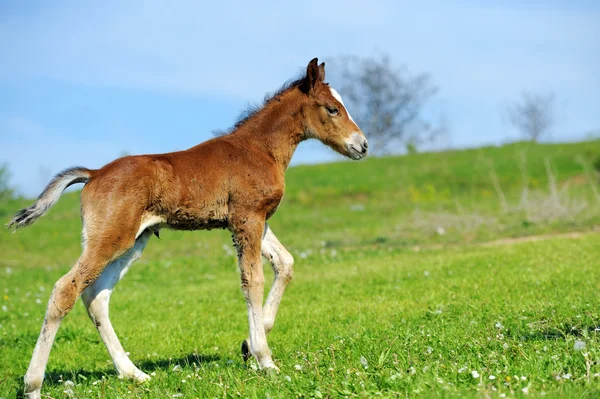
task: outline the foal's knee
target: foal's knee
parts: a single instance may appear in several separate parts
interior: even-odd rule
[[[264,315],[263,320],[263,326],[266,334],[267,334],[273,329],[275,321],[275,319],[273,316],[269,315]]]
[[[61,319],[67,315],[73,307],[80,293],[80,288],[77,279],[70,272],[57,281],[53,288],[48,307],[48,316],[55,319]]]
[[[280,257],[280,263],[278,273],[278,277],[282,279],[286,284],[290,282],[293,277],[293,273],[294,259],[291,254],[288,253]]]

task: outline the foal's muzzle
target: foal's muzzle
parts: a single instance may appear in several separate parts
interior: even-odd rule
[[[358,160],[363,158],[367,155],[368,149],[368,142],[364,136],[358,132],[354,132],[346,141],[345,143],[348,156],[354,160]]]

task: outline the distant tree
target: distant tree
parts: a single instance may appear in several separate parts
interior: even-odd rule
[[[4,164],[0,166],[0,201],[9,199],[14,196],[14,191],[11,187],[9,182],[10,178],[10,174],[9,170],[8,165]]]
[[[555,96],[553,92],[543,93],[532,93],[524,91],[520,100],[513,105],[508,107],[508,118],[510,123],[524,136],[529,140],[536,142],[549,132],[555,120]]]
[[[415,152],[419,146],[433,141],[446,131],[445,122],[435,126],[421,118],[421,111],[428,100],[437,93],[437,87],[432,84],[430,76],[425,73],[414,75],[409,74],[406,67],[395,68],[386,54],[376,57],[360,58],[356,56],[345,56],[333,61],[334,80],[352,116],[368,137],[371,152],[377,155],[404,151]]]

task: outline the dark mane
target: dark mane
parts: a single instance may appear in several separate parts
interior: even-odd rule
[[[263,103],[259,105],[253,104],[248,105],[246,109],[241,112],[233,126],[226,130],[217,130],[213,131],[213,135],[216,137],[227,135],[233,133],[256,115],[261,110],[266,106],[277,99],[284,93],[293,88],[301,86],[305,81],[305,76],[287,81],[281,88],[276,91],[271,93],[267,93],[264,98]]]

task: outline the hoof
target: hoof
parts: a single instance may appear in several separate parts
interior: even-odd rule
[[[271,361],[261,368],[262,371],[269,375],[275,375],[279,373],[280,371],[280,369],[275,365],[273,361]]]
[[[241,352],[244,362],[248,361],[252,356],[250,349],[249,341],[248,340],[244,340],[241,346]]]
[[[23,393],[23,397],[27,399],[41,399],[41,392],[40,390],[36,390],[36,391],[29,392],[25,392]]]
[[[139,383],[143,383],[147,381],[151,380],[151,377],[145,373],[141,371],[138,370],[138,373],[133,375],[132,378],[135,381]]]
[[[120,380],[121,379],[129,379],[138,383],[143,383],[147,381],[151,380],[151,377],[140,370],[139,369],[135,369],[134,371],[127,373],[123,373],[119,375]]]

